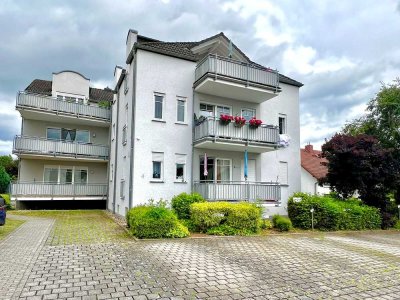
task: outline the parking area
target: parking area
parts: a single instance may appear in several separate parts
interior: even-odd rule
[[[88,227],[85,240],[60,238],[64,234],[57,224],[58,219],[29,216],[13,216],[28,219],[15,232],[0,242],[1,251],[0,262],[6,269],[7,278],[2,277],[0,299],[7,299],[400,299],[400,232],[390,232],[323,233],[250,237],[193,238],[178,240],[160,240],[136,241],[124,235],[122,229],[118,230],[112,222],[105,223],[104,228],[117,238],[87,238],[88,234],[97,235],[96,231]]]

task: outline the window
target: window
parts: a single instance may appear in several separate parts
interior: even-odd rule
[[[287,124],[286,115],[280,114],[279,117],[279,134],[286,134],[287,132]]]
[[[221,114],[228,115],[232,114],[231,113],[231,109],[230,107],[222,106],[217,106],[216,116],[219,118]]]
[[[89,143],[90,141],[90,132],[86,130],[77,130],[76,133],[75,141],[79,143]]]
[[[175,180],[179,182],[185,182],[186,178],[186,155],[184,154],[176,154],[175,160],[176,164]]]
[[[116,139],[115,138],[116,128],[116,124],[114,123],[112,127],[112,140]]]
[[[52,140],[61,140],[61,129],[59,128],[47,128],[46,135],[47,139]]]
[[[56,166],[45,166],[44,171],[44,182],[48,183],[71,184],[75,183],[76,184],[87,184],[88,180],[88,169],[85,167],[78,167]]]
[[[212,181],[214,180],[214,158],[207,157],[207,175],[205,175],[204,168],[205,170],[204,157],[205,156],[201,156],[200,159],[200,180],[203,181],[209,180]]]
[[[122,144],[125,145],[127,144],[127,127],[125,124],[122,131]]]
[[[87,182],[87,169],[75,169],[74,179],[74,183],[77,184],[86,184]]]
[[[186,99],[178,98],[177,101],[177,122],[181,122],[184,123],[186,118]]]
[[[163,178],[163,163],[164,153],[160,152],[153,152],[152,155],[152,178],[156,180],[162,180]]]
[[[77,103],[81,104],[84,103],[85,97],[81,95],[75,95],[69,94],[57,93],[58,94],[56,96],[58,100],[62,100],[68,102]]]
[[[129,75],[129,73],[126,73],[124,81],[124,91],[125,95],[127,93],[129,89],[128,81]]]
[[[288,163],[286,162],[282,162],[282,160],[279,164],[279,183],[287,185],[288,183]]]
[[[58,176],[59,168],[57,167],[45,167],[44,172],[44,182],[49,183],[58,183]]]
[[[252,119],[252,118],[256,116],[256,112],[255,109],[242,109],[241,111],[241,115],[247,122]]]
[[[114,181],[113,180],[114,174],[114,167],[112,163],[110,166],[110,182]]]
[[[163,112],[164,100],[164,96],[160,94],[155,94],[154,97],[155,103],[155,107],[154,118],[162,120],[163,118]]]
[[[216,180],[219,182],[230,181],[231,179],[231,160],[229,159],[217,159],[216,162],[217,167],[216,170]]]
[[[200,103],[200,116],[206,117],[206,118],[210,117],[214,117],[214,106],[212,105]]]
[[[125,181],[123,178],[120,183],[120,198],[123,199],[125,198]]]

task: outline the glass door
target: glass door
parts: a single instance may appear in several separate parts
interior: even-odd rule
[[[232,174],[231,170],[232,164],[230,159],[222,159],[218,158],[217,160],[216,158],[216,181],[219,182],[227,182],[231,181],[231,174]]]
[[[73,168],[66,167],[64,168],[60,168],[60,184],[72,184],[73,180]]]

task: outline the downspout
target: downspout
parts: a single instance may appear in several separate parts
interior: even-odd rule
[[[194,114],[195,108],[194,110],[195,102],[195,93],[194,88],[193,86],[192,101],[192,118],[191,116],[192,122],[192,136],[191,145],[192,150],[191,169],[191,191],[193,194],[194,190],[194,181],[193,177],[194,171],[193,173],[194,163],[194,144],[193,140],[194,140],[195,129],[196,123],[195,125]]]
[[[116,211],[116,198],[117,182],[118,158],[118,151],[119,143],[118,139],[119,133],[119,107],[120,99],[119,94],[120,86],[117,84],[116,90],[117,94],[117,100],[116,98],[117,106],[116,126],[115,135],[115,156],[114,173],[114,177],[113,182],[114,180],[113,186],[114,184],[113,197],[113,212],[115,215]],[[124,75],[123,74],[122,72],[120,76]]]
[[[133,208],[132,207],[133,201],[133,181],[134,159],[134,147],[135,127],[134,125],[136,117],[135,115],[136,109],[136,83],[137,69],[136,71],[137,63],[137,56],[135,56],[133,62],[133,76],[132,101],[132,105],[131,122],[130,126],[131,130],[130,153],[130,160],[129,181],[129,209]]]

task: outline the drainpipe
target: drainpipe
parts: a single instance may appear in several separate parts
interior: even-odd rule
[[[194,192],[194,182],[193,177],[194,171],[193,173],[194,163],[194,145],[193,141],[195,129],[194,114],[195,97],[195,93],[194,88],[193,86],[192,101],[192,114],[191,118],[192,122],[192,137],[191,142],[192,148],[191,167],[191,183],[190,181],[191,187],[191,192]]]
[[[118,138],[119,134],[119,105],[120,101],[119,92],[120,88],[117,83],[116,93],[117,91],[117,100],[116,98],[117,106],[116,126],[115,135],[115,153],[114,172],[114,176],[113,183],[114,187],[113,192],[113,212],[115,215],[116,211],[116,198],[117,182],[118,158],[118,152],[119,142]],[[120,76],[123,75],[122,72]]]
[[[132,95],[132,106],[131,110],[132,112],[130,116],[131,118],[131,122],[130,127],[131,131],[130,152],[130,159],[129,180],[129,207],[127,208],[131,209],[133,204],[133,181],[134,159],[134,146],[135,128],[134,124],[136,117],[135,119],[136,105],[136,78],[137,74],[136,70],[137,64],[137,57],[134,57],[133,63],[134,65],[132,71],[133,82]]]

